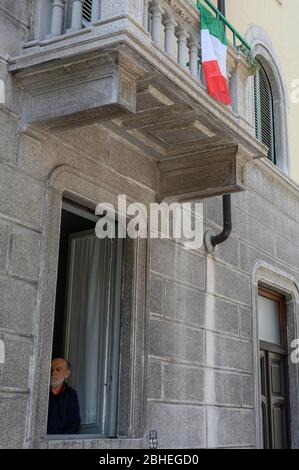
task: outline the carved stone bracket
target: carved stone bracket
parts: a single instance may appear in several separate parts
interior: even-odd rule
[[[17,77],[24,91],[22,115],[22,127],[26,128],[29,124],[41,124],[50,129],[65,128],[84,125],[108,119],[113,119],[128,113],[136,113],[137,79],[143,75],[143,70],[130,58],[120,51],[118,53],[106,54],[96,57],[73,57],[67,61],[59,62],[32,69],[28,72],[24,71],[18,73]]]
[[[184,201],[199,198],[204,198],[241,191],[245,190],[245,164],[252,159],[251,155],[243,146],[236,144],[227,144],[227,145],[202,149],[189,155],[176,157],[159,162],[159,202],[167,199],[178,201]]]

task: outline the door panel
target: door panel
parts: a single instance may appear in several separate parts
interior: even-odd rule
[[[276,449],[285,449],[286,447],[285,430],[285,411],[284,406],[274,406],[272,411],[273,429],[273,448]]]
[[[283,449],[288,447],[287,403],[286,370],[286,355],[275,353],[268,351],[260,350],[261,393],[262,423],[263,448]]]
[[[287,406],[286,383],[286,369],[285,365],[287,356],[274,353],[268,352],[269,359],[270,387],[271,385],[270,394],[270,400],[272,423],[272,436],[273,448],[278,449],[282,449],[287,447]]]
[[[260,364],[261,386],[261,402],[262,424],[261,422],[262,428],[262,435],[263,443],[262,447],[265,449],[270,449],[270,437],[269,433],[270,427],[269,423],[268,406],[268,402],[267,398],[268,394],[267,389],[268,389],[267,384],[267,375],[266,352],[261,350],[260,353]]]

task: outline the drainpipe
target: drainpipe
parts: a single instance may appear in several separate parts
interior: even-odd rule
[[[232,231],[231,203],[231,196],[232,195],[228,194],[223,196],[223,228],[222,232],[217,235],[213,235],[210,231],[205,232],[204,241],[206,248],[209,253],[214,253],[217,245],[221,244],[226,241],[229,237]]]
[[[214,253],[217,245],[224,243],[229,237],[232,231],[231,203],[231,196],[231,194],[223,195],[223,228],[222,232],[215,236],[209,231],[205,232],[204,241],[206,248],[209,253]],[[225,17],[226,15],[226,9],[225,0],[218,0],[217,7],[220,13]]]

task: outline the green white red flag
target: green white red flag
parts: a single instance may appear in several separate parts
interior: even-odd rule
[[[200,7],[201,19],[201,38],[202,60],[202,65],[207,88],[209,95],[213,97],[214,99],[227,105],[232,103],[227,78],[227,43],[224,24],[203,6]]]

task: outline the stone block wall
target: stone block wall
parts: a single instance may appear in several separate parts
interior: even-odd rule
[[[146,306],[146,326],[137,339],[144,335],[146,347],[141,361],[146,377],[143,435],[137,435],[136,446],[146,446],[149,430],[158,430],[159,447],[179,448],[228,447],[254,447],[256,428],[254,402],[254,339],[252,293],[252,271],[258,259],[292,276],[299,285],[299,190],[269,165],[257,162],[248,166],[247,191],[233,196],[233,233],[229,240],[218,248],[214,255],[208,255],[204,249],[189,251],[172,241],[155,240],[148,243],[149,263],[148,275],[144,282],[148,294]],[[58,168],[64,166],[79,172],[95,187],[101,188],[108,194],[129,194],[131,200],[147,203],[156,201],[157,167],[153,160],[100,125],[48,134],[43,131],[19,132],[19,108],[20,88],[7,71],[7,57],[20,54],[22,43],[27,36],[32,2],[0,0],[0,77],[6,84],[6,104],[0,106],[0,339],[5,345],[5,364],[0,364],[0,448],[39,445],[43,432],[35,420],[37,411],[46,403],[50,355],[41,358],[41,351],[51,351],[51,343],[45,346],[42,331],[51,327],[53,317],[55,292],[42,289],[43,273],[48,269],[55,285],[58,248],[55,239],[46,240],[45,226],[52,226],[51,213],[46,212],[51,176]],[[205,227],[216,232],[221,231],[222,217],[221,197],[205,200]],[[90,441],[73,444],[77,447],[100,447],[105,444]],[[109,446],[135,447],[124,439],[110,442]],[[41,380],[45,383],[45,395],[39,396],[36,391]]]
[[[257,379],[254,375],[254,343],[252,289],[254,265],[260,261],[280,270],[299,284],[299,194],[295,187],[287,187],[286,180],[268,165],[259,162],[248,165],[247,191],[232,196],[233,231],[229,240],[218,247],[214,255],[207,255],[201,251],[185,252],[183,248],[174,242],[151,242],[151,261],[149,313],[150,320],[149,337],[149,362],[148,429],[158,430],[158,440],[161,447],[187,447],[188,436],[191,431],[193,447],[252,447],[256,445],[255,384]],[[205,223],[207,228],[215,233],[220,232],[222,227],[222,201],[220,197],[205,200]],[[187,427],[182,416],[190,416]],[[167,415],[167,424],[159,417]],[[296,329],[291,334],[295,339]]]
[[[249,168],[248,191],[233,196],[233,232],[231,238],[219,247],[215,255],[207,255],[204,249],[189,251],[172,241],[154,240],[149,244],[148,313],[146,368],[147,379],[144,436],[152,429],[158,430],[159,447],[250,447],[255,445],[255,430],[251,278],[252,270],[257,260],[263,260],[298,279],[298,199],[295,193],[264,172],[260,164],[254,164]],[[3,447],[7,446],[7,424],[13,411],[15,420],[8,444],[15,448],[27,445],[26,437],[39,404],[32,396],[34,380],[45,379],[47,361],[40,372],[35,368],[40,352],[39,328],[45,320],[44,313],[40,308],[41,271],[50,256],[56,264],[57,251],[47,251],[44,244],[46,217],[45,208],[48,180],[55,169],[64,164],[81,172],[101,187],[125,194],[130,186],[131,197],[138,201],[155,201],[156,165],[150,159],[100,126],[94,125],[80,129],[36,136],[11,132],[15,145],[3,146],[15,156],[8,158],[5,150],[1,155],[0,248],[0,335],[6,346],[6,364],[0,366],[0,392],[4,418],[0,425],[0,442]],[[222,207],[221,198],[205,200],[205,226],[216,233],[221,229]],[[15,121],[3,110],[0,114],[8,129]],[[131,156],[135,164],[129,164]]]
[[[17,168],[17,160],[19,140],[18,130],[20,89],[8,73],[8,58],[20,54],[22,42],[28,39],[31,9],[31,1],[23,0],[0,0],[0,77],[4,92],[4,99],[0,104],[0,340],[4,343],[5,363],[0,365],[0,412],[1,416],[0,433],[0,448],[24,446],[29,402],[29,384],[30,366],[33,359],[34,311],[36,302],[38,270],[39,244],[41,233],[41,204],[43,192],[42,187],[33,177]]]

